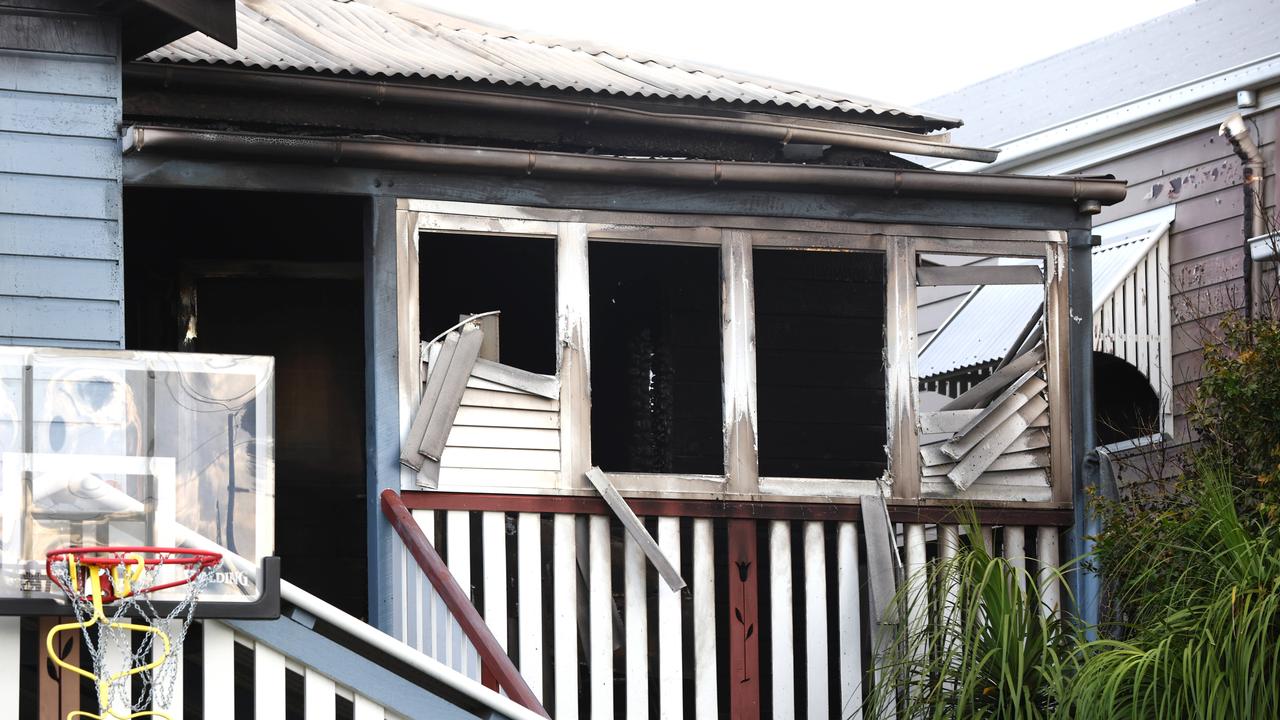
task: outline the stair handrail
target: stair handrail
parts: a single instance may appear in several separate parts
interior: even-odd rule
[[[381,506],[384,514],[436,591],[441,597],[466,636],[480,655],[482,674],[496,682],[497,687],[506,692],[508,697],[524,709],[544,718],[550,717],[475,607],[468,594],[460,587],[444,561],[425,536],[398,494],[392,489],[385,489],[381,495]]]

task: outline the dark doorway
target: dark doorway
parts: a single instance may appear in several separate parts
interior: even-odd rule
[[[363,286],[362,282],[364,203],[358,199],[255,193],[134,190],[125,193],[126,340],[130,349],[266,355],[275,357],[276,546],[285,578],[356,616],[367,616]]]
[[[1103,445],[1146,436],[1160,432],[1159,400],[1149,381],[1138,369],[1121,359],[1106,353],[1094,352],[1093,356],[1094,364],[1094,395],[1097,444]]]

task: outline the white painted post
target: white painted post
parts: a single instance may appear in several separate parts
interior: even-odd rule
[[[1059,539],[1058,528],[1053,526],[1040,526],[1037,531],[1037,549],[1039,569],[1038,583],[1042,613],[1047,617],[1061,610],[1061,591],[1057,572],[1059,563]]]
[[[234,633],[229,627],[213,620],[204,620],[203,625],[203,694],[204,718],[231,717],[234,713],[235,703],[234,652],[235,646]]]
[[[448,622],[448,616],[440,612],[440,603],[433,587],[416,563],[406,552],[407,578],[416,587],[414,607],[409,610],[414,616],[418,641],[415,646],[434,659],[445,662],[447,642],[444,635]],[[436,546],[436,512],[432,510],[413,510],[412,515],[430,545]]]
[[[1004,556],[1016,574],[1016,578],[1019,588],[1026,590],[1026,555],[1025,528],[1018,526],[1005,526],[1003,534]]]
[[[858,553],[858,527],[856,523],[842,522],[837,527],[838,632],[840,645],[839,672],[841,687],[839,717],[851,720],[862,720],[862,691],[860,577]]]
[[[714,568],[715,553],[712,520],[705,518],[695,518],[693,522],[693,571],[692,575],[695,688],[695,718],[718,718],[718,689]]]
[[[577,584],[575,518],[573,514],[556,514],[553,523],[553,599],[554,637],[553,656],[554,660],[555,710],[556,720],[571,720],[578,716],[578,697]]]
[[[790,527],[787,521],[774,521],[770,523],[769,545],[770,553],[771,647],[775,649],[772,655],[772,689],[774,717],[778,720],[793,720],[795,716],[794,681],[794,638],[792,596],[792,565]]]
[[[473,597],[471,577],[471,548],[470,513],[466,511],[447,511],[445,517],[446,551],[447,555],[446,562],[450,572],[469,599]],[[449,615],[448,630],[448,644],[446,652],[446,663],[463,674],[471,675],[468,650],[469,642],[456,619]]]
[[[643,550],[630,533],[624,536],[624,573],[626,648],[626,679],[628,718],[638,718],[645,720],[649,717],[648,640],[646,591],[646,569],[647,563]]]
[[[517,618],[520,641],[519,670],[538,700],[543,701],[543,681],[542,564],[540,515],[533,513],[520,513],[517,519],[517,584],[518,588],[517,607]]]
[[[285,718],[285,658],[281,653],[262,643],[254,643],[255,718]]]
[[[506,518],[503,512],[484,512],[482,518],[484,593],[484,614],[485,620],[501,647],[506,651],[508,640],[507,590]]]
[[[809,521],[804,524],[804,588],[805,606],[807,713],[810,720],[826,720],[829,714],[828,686],[827,593],[824,529],[821,522]]]
[[[913,661],[920,662],[928,655],[929,647],[926,633],[928,622],[928,585],[927,580],[925,527],[921,524],[905,524],[905,568],[908,601],[907,636]],[[907,678],[909,690],[914,696],[921,693],[923,686],[928,682],[928,678],[913,674]]]
[[[592,515],[589,520],[589,600],[591,711],[591,720],[610,720],[613,716],[614,705],[613,668],[613,606],[610,527],[609,516]]]
[[[659,665],[659,720],[678,720],[683,717],[683,666],[681,594],[660,583],[657,588],[658,599]],[[680,567],[680,527],[678,518],[663,517],[658,519],[658,542],[660,548],[676,567]]]
[[[19,685],[21,650],[21,619],[17,617],[0,617],[0,716],[15,718],[19,716],[19,702],[20,690]]]
[[[336,694],[334,681],[307,666],[304,675],[304,720],[335,720],[336,712]]]

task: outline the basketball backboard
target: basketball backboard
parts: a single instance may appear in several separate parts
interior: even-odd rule
[[[141,545],[213,550],[223,554],[225,563],[202,594],[200,616],[257,617],[272,614],[269,605],[278,604],[278,565],[270,557],[274,551],[273,360],[267,357],[9,347],[0,347],[0,614],[50,614],[64,598],[45,574],[46,552],[61,547]],[[161,591],[155,601],[174,600]]]

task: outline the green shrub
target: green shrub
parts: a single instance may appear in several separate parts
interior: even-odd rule
[[[982,718],[994,720],[1043,720],[1056,717],[1059,700],[1064,695],[1078,640],[1070,624],[1055,614],[1043,613],[1034,578],[1001,557],[992,557],[984,548],[978,526],[970,526],[966,537],[980,541],[963,546],[954,558],[933,562],[924,573],[931,596],[928,625],[913,628],[908,618],[921,601],[917,585],[910,583],[894,598],[900,631],[896,642],[879,663],[880,676],[891,679],[876,686],[865,718],[889,718],[890,697],[906,718]],[[1061,575],[1053,576],[1065,590]]]
[[[1204,375],[1188,413],[1189,419],[1211,452],[1221,455],[1228,463],[1233,484],[1242,491],[1247,510],[1257,513],[1261,519],[1273,522],[1280,518],[1280,324],[1272,319],[1248,320],[1232,315],[1220,322],[1220,342],[1207,342],[1204,346]]]

